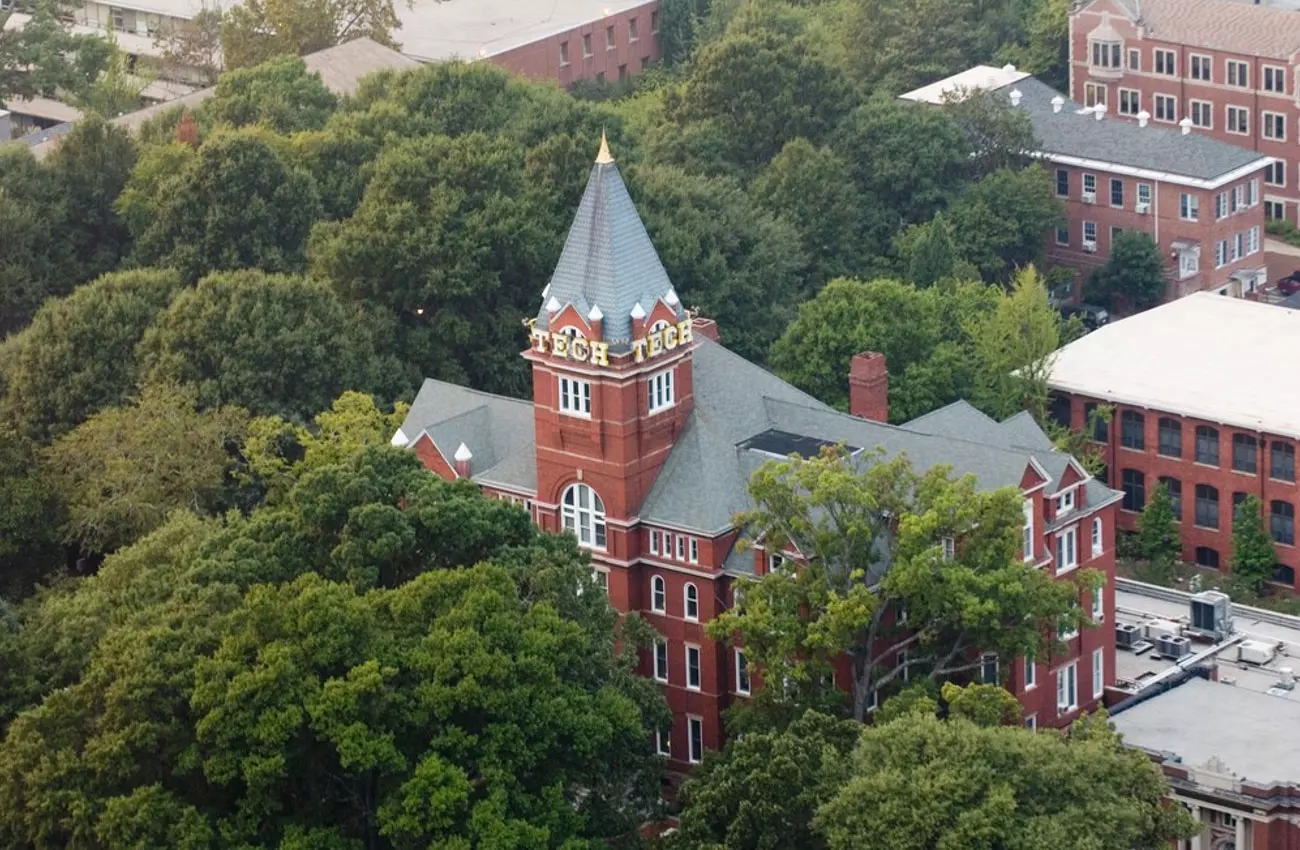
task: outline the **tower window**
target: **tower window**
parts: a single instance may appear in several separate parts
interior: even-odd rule
[[[674,389],[674,374],[672,370],[666,370],[650,377],[647,383],[648,391],[648,408],[650,413],[655,413],[672,406],[675,400]]]
[[[699,619],[699,601],[698,590],[695,584],[691,583],[687,583],[684,588],[684,615],[686,619],[694,621]]]
[[[562,376],[559,381],[560,410],[570,415],[588,417],[591,413],[591,386],[590,382]]]
[[[590,486],[582,483],[571,485],[565,492],[562,501],[563,530],[573,532],[582,546],[601,549],[606,548],[606,531],[605,508],[601,499]]]

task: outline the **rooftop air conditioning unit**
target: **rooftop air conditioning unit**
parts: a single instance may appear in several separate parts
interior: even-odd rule
[[[1135,205],[1135,212],[1140,215],[1145,215],[1149,213],[1150,209],[1150,204],[1145,202],[1140,202]]]
[[[1147,620],[1143,625],[1144,631],[1144,636],[1149,640],[1156,641],[1162,636],[1177,636],[1182,634],[1182,625],[1174,621],[1159,619]]]
[[[1193,596],[1190,602],[1191,620],[1190,632],[1196,635],[1210,638],[1217,641],[1226,637],[1233,632],[1230,599],[1227,595],[1217,591],[1204,591]]]
[[[1157,641],[1157,650],[1162,657],[1172,659],[1180,659],[1188,655],[1191,651],[1190,640],[1185,637],[1166,634],[1160,636]]]
[[[1138,626],[1128,623],[1117,623],[1115,628],[1117,648],[1126,649],[1131,650],[1135,642],[1141,638],[1140,630]]]
[[[1247,640],[1238,645],[1238,660],[1255,665],[1266,665],[1276,657],[1276,646],[1263,641]]]
[[[1085,241],[1082,243],[1082,247],[1085,252],[1091,253],[1095,253],[1097,249],[1097,243],[1094,241]]]
[[[1096,200],[1096,193],[1094,192],[1085,191],[1081,193],[1082,202],[1088,204],[1095,204]]]

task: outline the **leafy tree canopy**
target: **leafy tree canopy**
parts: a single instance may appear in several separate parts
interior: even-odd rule
[[[1143,556],[1153,561],[1172,564],[1182,553],[1182,543],[1171,497],[1165,483],[1160,481],[1151,493],[1138,519],[1138,544]]]
[[[268,126],[280,134],[322,128],[337,107],[337,98],[326,88],[319,75],[308,72],[302,59],[294,55],[278,56],[254,67],[233,70],[220,77],[215,95],[204,103],[200,109],[212,120],[224,122],[236,127],[257,124]]]
[[[392,36],[400,26],[392,0],[289,0],[285,2],[269,2],[265,0],[250,0],[225,10],[221,21],[220,36],[223,59],[226,69],[243,69],[283,55],[298,56],[314,52],[364,36],[385,46],[398,47]]]
[[[1235,507],[1233,522],[1233,549],[1231,568],[1233,580],[1254,593],[1261,593],[1266,582],[1272,578],[1274,567],[1278,562],[1275,544],[1265,524],[1263,503],[1252,493]]]
[[[1126,308],[1141,310],[1154,306],[1164,299],[1168,287],[1164,260],[1158,247],[1147,234],[1136,231],[1124,231],[1112,240],[1110,255],[1104,265],[1095,270],[1086,283],[1085,294],[1090,301],[1115,309]]]

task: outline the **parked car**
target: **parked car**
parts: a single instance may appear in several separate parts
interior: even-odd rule
[[[1090,331],[1095,330],[1105,325],[1111,320],[1107,310],[1098,306],[1085,304],[1078,306],[1066,306],[1059,309],[1065,320],[1077,315],[1084,327]]]
[[[1288,296],[1300,292],[1300,270],[1296,270],[1290,274],[1278,280],[1275,285],[1281,294]]]

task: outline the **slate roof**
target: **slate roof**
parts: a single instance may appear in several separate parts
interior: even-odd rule
[[[1143,0],[1132,4],[1139,13],[1129,15],[1144,25],[1147,37],[1156,40],[1215,50],[1288,61],[1300,47],[1300,18],[1294,10],[1227,0]]]
[[[632,312],[638,304],[647,315],[659,300],[669,298],[671,283],[614,162],[603,156],[592,168],[588,182],[549,285],[544,292],[538,316],[538,328],[549,328],[547,304],[558,304],[558,310],[572,304],[585,319],[595,306],[603,313],[602,336],[614,352],[629,351],[632,334]],[[682,315],[680,302],[672,305]]]

